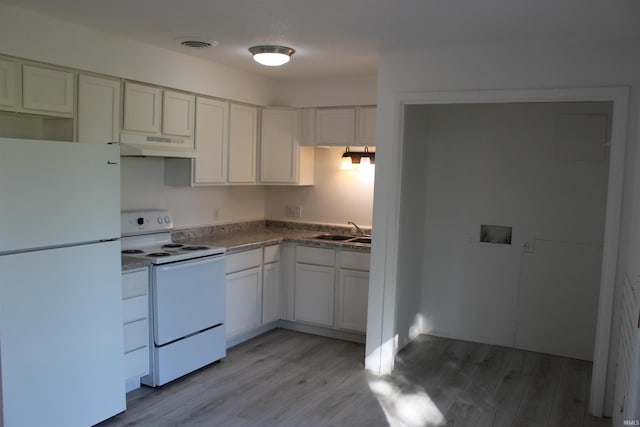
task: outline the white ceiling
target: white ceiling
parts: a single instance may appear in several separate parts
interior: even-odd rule
[[[640,0],[179,0],[0,0],[5,3],[24,8],[107,32],[277,78],[301,78],[343,75],[371,74],[376,72],[378,52],[382,50],[447,47],[474,44],[507,43],[565,39],[592,39],[640,36]],[[253,62],[247,50],[249,46],[266,43],[287,45],[297,50],[289,64],[275,68],[263,67]],[[199,36],[219,41],[218,47],[205,50],[185,49],[173,40],[182,36]]]

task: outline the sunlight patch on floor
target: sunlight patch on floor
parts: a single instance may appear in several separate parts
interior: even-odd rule
[[[373,378],[368,381],[370,389],[378,400],[386,416],[390,426],[405,426],[409,427],[428,426],[441,426],[446,424],[445,417],[424,390],[419,390],[416,392],[403,392],[398,386],[383,378]]]

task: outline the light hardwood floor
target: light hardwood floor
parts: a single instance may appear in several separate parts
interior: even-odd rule
[[[128,395],[127,411],[102,423],[99,427],[126,426],[423,426],[437,425],[482,427],[487,426],[611,426],[611,421],[592,417],[586,414],[590,379],[591,363],[501,347],[426,336],[421,336],[398,354],[394,375],[381,377],[363,371],[364,345],[278,329],[232,348],[225,359],[156,390],[144,388]]]

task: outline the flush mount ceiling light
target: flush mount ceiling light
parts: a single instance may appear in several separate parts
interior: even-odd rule
[[[217,46],[218,42],[214,40],[207,39],[202,37],[196,37],[191,36],[187,37],[180,37],[175,39],[176,42],[181,45],[188,48],[199,49],[204,49]]]
[[[291,56],[295,53],[294,49],[288,47],[275,45],[257,45],[249,48],[249,52],[253,55],[253,59],[260,64],[268,66],[279,66],[289,62]]]

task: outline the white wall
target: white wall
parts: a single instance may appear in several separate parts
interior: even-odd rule
[[[265,188],[258,186],[199,187],[193,188],[164,186],[164,159],[158,158],[146,158],[124,157],[121,160],[121,197],[123,210],[136,209],[167,209],[172,212],[175,228],[181,228],[242,221],[265,219]],[[214,210],[218,210],[218,219],[214,215]]]
[[[273,105],[283,106],[306,107],[352,105],[375,105],[377,101],[377,75],[366,75],[362,76],[352,76],[306,79],[291,79],[277,82],[278,88],[276,98]]]
[[[426,198],[422,197],[413,198],[413,203],[401,206],[400,215],[400,222],[412,225],[400,229],[398,252],[398,283],[407,283],[407,286],[399,287],[397,293],[397,306],[403,308],[396,313],[396,322],[398,334],[397,343],[399,348],[404,347],[407,343],[425,330],[422,302],[424,266],[422,262],[415,262],[423,259],[425,244],[424,240],[425,232]],[[401,199],[407,199],[416,194],[424,194],[425,183],[424,172],[425,163],[427,158],[427,144],[419,143],[406,144],[402,159],[402,180]],[[424,128],[420,119],[413,115],[418,120],[413,120],[409,117],[405,122],[404,134],[407,140],[413,140],[423,134]]]
[[[391,344],[397,335],[403,335],[408,332],[398,330],[395,322],[396,312],[403,312],[404,306],[394,305],[399,292],[416,284],[398,281],[398,244],[400,232],[400,206],[408,206],[416,199],[411,197],[400,198],[402,145],[399,136],[402,117],[397,100],[401,93],[497,89],[571,88],[628,85],[631,89],[630,117],[625,178],[627,184],[631,182],[636,159],[640,54],[637,49],[638,40],[609,40],[603,41],[542,43],[501,46],[482,46],[454,49],[380,52],[378,87],[377,161],[374,215],[374,230],[383,238],[373,245],[367,347],[367,366],[376,370],[380,365],[384,371],[393,365],[394,348]],[[630,222],[631,185],[625,185],[621,235],[620,272],[625,270]]]
[[[268,105],[273,101],[275,90],[275,81],[269,78],[138,42],[114,36],[78,25],[0,3],[0,53],[113,76],[141,81],[178,89],[261,105]]]
[[[326,223],[347,226],[348,221],[352,221],[361,226],[371,227],[372,221],[373,197],[374,182],[373,173],[361,172],[357,170],[340,170],[341,155],[345,152],[343,147],[332,147],[330,148],[315,148],[314,185],[309,187],[270,186],[266,189],[266,218],[276,220]],[[286,216],[286,206],[297,205],[302,206],[302,218],[291,218]]]
[[[414,132],[405,134],[405,150],[414,145],[426,146],[426,157],[416,173],[423,186],[418,192],[426,202],[424,242],[423,314],[426,332],[448,337],[512,346],[570,357],[591,360],[593,355],[600,272],[599,266],[603,241],[608,169],[607,152],[601,145],[609,141],[605,124],[601,140],[596,141],[602,159],[569,160],[560,156],[560,140],[556,133],[561,115],[584,114],[599,118],[611,118],[611,103],[584,103],[493,104],[409,106],[404,123]],[[513,226],[511,245],[479,243],[480,224]],[[546,251],[564,252],[565,262],[556,266]],[[576,281],[569,278],[595,264],[586,277]],[[546,273],[566,279],[562,282],[538,279]],[[521,247],[527,243],[535,248],[535,253],[525,254]],[[532,319],[530,313],[546,312],[545,317]],[[568,300],[573,302],[556,311],[559,302]],[[576,155],[586,154],[584,148],[575,150]]]

